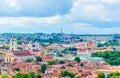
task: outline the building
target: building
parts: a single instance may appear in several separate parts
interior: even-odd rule
[[[10,50],[7,51],[5,55],[5,61],[6,63],[15,62],[22,62],[27,60],[28,59],[34,59],[34,57],[31,52],[30,52],[27,50],[17,50],[16,48],[17,44],[15,39],[11,39],[10,46]]]

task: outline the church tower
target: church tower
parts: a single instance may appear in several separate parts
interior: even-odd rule
[[[10,51],[18,50],[17,49],[17,43],[15,38],[11,38],[10,43]]]

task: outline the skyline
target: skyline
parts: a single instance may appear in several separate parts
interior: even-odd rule
[[[5,32],[24,33],[32,33],[37,32],[52,33],[56,32],[57,33],[61,32],[60,30],[62,27],[62,31],[65,33],[69,33],[70,34],[71,32],[77,34],[113,34],[120,33],[119,28],[120,30],[120,22],[119,24],[120,16],[120,1],[118,0],[75,0],[33,0],[35,1],[31,0],[0,0],[0,32]]]

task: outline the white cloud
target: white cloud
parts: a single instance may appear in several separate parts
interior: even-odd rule
[[[57,22],[60,18],[60,16],[55,16],[51,17],[46,17],[42,18],[28,17],[0,17],[0,26],[4,26],[2,25],[6,26],[5,25],[7,26],[11,25],[14,26],[18,26],[16,27],[21,26],[19,27],[29,26],[31,23],[32,22],[36,23],[40,25],[43,24],[43,25],[46,24],[46,25],[51,24]]]

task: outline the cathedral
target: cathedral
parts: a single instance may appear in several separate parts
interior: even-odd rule
[[[34,57],[31,52],[30,52],[27,50],[17,50],[17,43],[15,38],[12,38],[10,41],[10,50],[7,51],[5,55],[5,62],[8,63],[22,62],[26,61],[28,59],[34,59]]]

